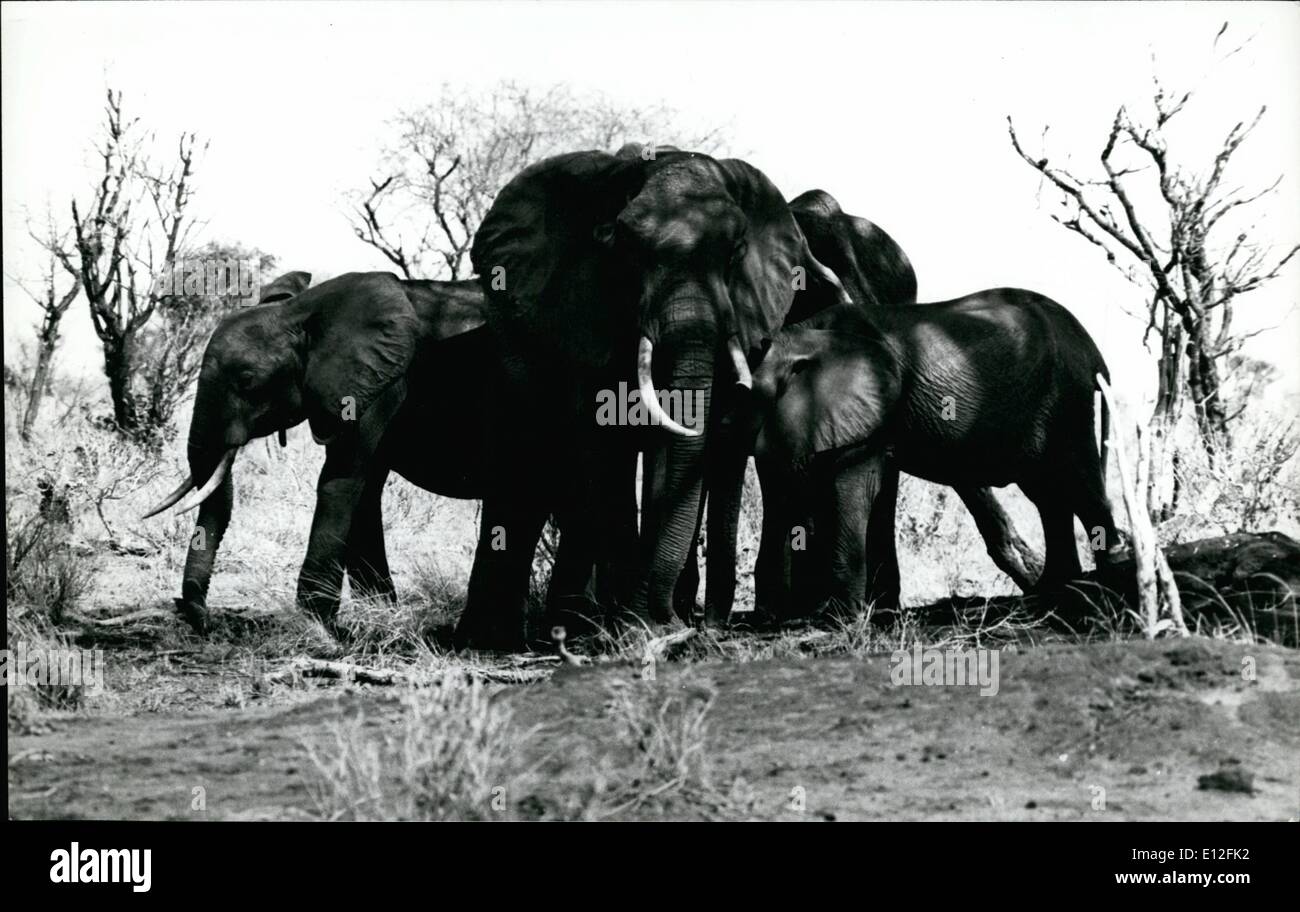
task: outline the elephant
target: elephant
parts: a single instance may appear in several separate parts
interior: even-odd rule
[[[753,372],[752,398],[744,425],[755,454],[787,475],[786,484],[812,503],[815,525],[813,591],[799,594],[823,612],[851,611],[890,593],[878,575],[894,560],[893,543],[874,534],[883,480],[897,470],[955,488],[1018,485],[1038,509],[1046,538],[1046,560],[1035,590],[1050,594],[1081,574],[1072,521],[1077,515],[1089,532],[1100,562],[1118,543],[1104,480],[1108,415],[1101,407],[1101,449],[1093,437],[1095,377],[1110,375],[1093,339],[1067,309],[1043,295],[1021,289],[997,288],[945,302],[902,308],[833,307],[781,333]]]
[[[552,482],[571,519],[563,534],[588,556],[574,566],[612,565],[609,599],[656,624],[673,621],[673,591],[692,545],[705,488],[736,491],[735,498],[717,498],[728,514],[710,510],[710,526],[734,542],[739,513],[739,491],[748,456],[722,429],[722,417],[751,380],[749,363],[782,327],[799,288],[826,302],[850,300],[836,276],[815,258],[783,195],[761,171],[746,162],[668,148],[630,144],[614,154],[590,150],[551,157],[522,170],[500,191],[475,235],[470,258],[487,295],[487,325],[496,334],[518,418],[499,427],[494,449],[502,454],[530,445],[540,454],[533,472],[537,484]],[[615,389],[632,391],[648,413],[650,427],[631,428],[599,422],[594,403]],[[626,527],[627,503],[635,497],[636,451],[644,450],[640,529]],[[659,400],[695,403],[692,427]],[[641,553],[631,566],[617,557],[638,543]],[[504,512],[493,519],[509,527],[520,519]],[[503,553],[501,570],[521,556]],[[548,456],[564,452],[568,456],[558,467]],[[718,585],[734,586],[734,575]]]
[[[853,302],[862,308],[905,307],[917,304],[917,280],[909,258],[889,234],[866,219],[844,212],[835,198],[823,189],[810,189],[788,203],[816,258],[837,276]],[[790,615],[793,607],[788,602],[792,574],[810,572],[802,552],[791,547],[789,522],[797,496],[784,485],[786,474],[758,459],[757,466],[764,506],[762,539],[755,571],[755,610],[760,618],[777,621]],[[975,520],[995,563],[1026,591],[1033,586],[1041,569],[1041,559],[1020,536],[988,487],[961,487],[956,490]],[[895,505],[898,480],[896,472],[882,478],[873,533],[882,543],[895,541]],[[787,317],[785,327],[800,323],[827,307],[842,303],[824,296],[799,292]],[[694,607],[698,585],[697,562],[693,551],[678,587],[678,612],[684,616]],[[724,546],[710,548],[707,561],[721,565],[710,571],[710,580],[734,578],[736,553]],[[705,616],[724,617],[730,612],[732,589],[723,589],[718,595],[709,587]],[[895,591],[898,587],[896,562],[879,570],[882,580],[889,578]],[[798,521],[804,529],[811,525],[810,517]]]
[[[356,594],[396,597],[383,540],[381,497],[390,470],[432,493],[459,498],[493,498],[500,486],[488,473],[491,423],[502,419],[495,346],[484,325],[483,295],[477,282],[403,281],[388,273],[348,273],[309,288],[310,274],[293,271],[264,286],[259,305],[228,315],[217,327],[204,352],[188,440],[189,477],[148,516],[178,504],[179,511],[199,506],[197,543],[188,552],[177,608],[199,632],[210,626],[206,598],[215,556],[231,517],[233,489],[230,467],[239,448],[253,438],[280,433],[306,419],[315,441],[326,449],[306,557],[298,581],[297,604],[331,626],[335,621],[344,571]],[[515,599],[521,613],[529,584],[526,573],[495,593]],[[546,517],[542,515],[527,549],[531,555]],[[556,563],[566,561],[563,543]]]

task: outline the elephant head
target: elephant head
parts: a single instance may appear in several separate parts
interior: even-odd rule
[[[790,208],[806,237],[814,256],[828,267],[841,281],[850,298],[861,306],[907,306],[917,303],[917,281],[912,265],[903,250],[883,229],[866,219],[844,212],[835,198],[825,190],[815,189],[804,192],[789,202]],[[839,301],[810,285],[797,299],[786,323],[795,323]]]
[[[567,378],[608,364],[615,373],[636,364],[636,387],[651,419],[665,431],[647,457],[646,494],[642,501],[643,574],[632,606],[662,620],[670,614],[672,588],[682,568],[697,525],[707,439],[717,433],[709,417],[719,397],[715,383],[750,385],[749,360],[781,327],[798,287],[808,278],[838,287],[838,281],[813,256],[782,195],[766,176],[747,163],[676,150],[633,146],[617,153],[583,152],[552,157],[524,170],[501,191],[477,232],[471,257],[489,298],[489,320],[504,336],[531,340],[520,358],[561,360],[568,366],[556,375]],[[565,409],[580,423],[593,424],[589,390],[570,380],[549,393],[553,411]],[[661,391],[703,404],[691,427],[660,406]]]
[[[226,316],[215,330],[203,354],[187,445],[189,476],[145,518],[177,505],[178,512],[200,507],[196,531],[187,555],[178,609],[200,631],[207,625],[206,599],[214,558],[230,519],[233,496],[231,466],[238,450],[250,440],[278,432],[283,444],[285,430],[307,420],[317,444],[350,447],[355,459],[370,453],[405,395],[405,374],[422,342],[464,332],[481,323],[481,294],[434,295],[427,286],[440,283],[402,282],[387,273],[350,273],[308,289],[310,274],[293,271],[264,286],[258,305]]]
[[[865,443],[887,423],[900,394],[901,382],[898,362],[879,331],[860,312],[840,307],[826,311],[812,322],[782,331],[755,370],[751,410],[753,450],[759,457],[768,457],[797,471],[821,453]]]

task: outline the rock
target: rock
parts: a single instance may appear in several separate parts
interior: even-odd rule
[[[1203,790],[1212,790],[1250,794],[1254,793],[1254,773],[1247,770],[1238,763],[1234,762],[1229,762],[1222,765],[1218,771],[1198,777],[1198,789]]]

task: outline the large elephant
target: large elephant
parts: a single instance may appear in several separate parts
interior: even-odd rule
[[[755,454],[789,474],[787,484],[811,501],[815,518],[816,588],[809,601],[824,608],[858,608],[882,595],[880,570],[892,557],[892,544],[874,536],[874,519],[884,478],[898,470],[956,488],[1018,484],[1039,510],[1047,543],[1046,562],[1037,589],[1051,592],[1081,573],[1072,524],[1077,514],[1102,558],[1117,541],[1104,481],[1104,454],[1093,437],[1095,376],[1108,376],[1103,358],[1086,331],[1066,309],[1040,294],[1016,289],[994,289],[947,302],[904,308],[834,307],[780,334],[754,372],[751,432]],[[1103,408],[1101,420],[1103,442],[1108,418]]]
[[[556,486],[573,519],[563,532],[589,553],[589,562],[608,563],[610,546],[619,554],[630,532],[621,518],[634,487],[636,449],[645,448],[639,563],[616,570],[616,599],[659,623],[672,618],[673,590],[691,547],[705,488],[737,491],[735,498],[719,498],[729,515],[709,514],[710,526],[734,541],[746,453],[719,430],[738,385],[750,383],[749,366],[783,324],[799,287],[833,302],[849,300],[835,275],[815,259],[783,196],[761,172],[747,163],[670,149],[630,146],[615,154],[584,152],[551,157],[522,171],[500,192],[476,234],[471,257],[489,298],[488,321],[498,338],[518,417],[498,428],[496,451],[506,453],[525,447],[538,452],[532,484]],[[650,431],[606,426],[597,416],[597,402],[619,388],[636,391],[654,427]],[[692,428],[659,401],[695,403]],[[508,527],[519,519],[505,512],[495,519]],[[568,453],[561,466],[549,457]]]
[[[869,220],[844,212],[835,198],[823,189],[806,191],[790,201],[789,207],[808,241],[813,256],[837,275],[851,300],[861,308],[904,307],[916,304],[917,280],[909,258],[891,236]],[[807,530],[812,520],[797,509],[798,493],[786,487],[786,473],[756,460],[764,507],[761,545],[755,570],[755,608],[761,617],[781,619],[794,611],[787,597],[794,587],[792,576],[814,572],[807,564],[807,552],[792,546],[791,523]],[[962,486],[956,490],[974,518],[995,563],[1026,591],[1034,584],[1041,569],[1041,559],[1019,535],[989,488]],[[735,579],[735,549],[716,542],[708,549],[709,582],[705,616],[726,617],[731,608],[732,586],[714,585],[715,580]],[[882,477],[872,536],[881,543],[894,542],[897,471]],[[785,325],[796,325],[828,307],[842,303],[826,295],[798,291]],[[678,612],[684,614],[694,606],[698,584],[697,563],[693,552],[678,587]],[[896,594],[898,587],[897,559],[885,561],[880,569],[882,586]]]
[[[387,273],[350,273],[307,289],[311,276],[297,271],[278,278],[263,289],[260,305],[224,318],[205,349],[188,440],[189,477],[150,516],[185,499],[179,510],[199,505],[198,534],[187,556],[178,608],[190,623],[201,631],[209,624],[206,598],[215,557],[231,516],[233,487],[230,469],[237,450],[253,438],[284,431],[306,419],[316,442],[326,447],[307,553],[298,582],[298,604],[330,624],[336,615],[344,571],[357,594],[395,595],[382,533],[381,495],[390,470],[430,492],[461,498],[493,498],[499,486],[489,473],[490,425],[505,418],[496,380],[498,361],[492,336],[483,327],[483,295],[477,282],[402,281]],[[529,582],[526,568],[522,579],[499,581],[493,593],[519,602],[513,613],[521,613]],[[534,548],[537,534],[519,550]]]

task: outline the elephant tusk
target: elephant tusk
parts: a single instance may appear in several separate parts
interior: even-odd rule
[[[753,389],[753,379],[745,356],[735,335],[728,337],[727,348],[737,375],[737,384],[747,389]]]
[[[193,509],[203,503],[217,488],[223,481],[227,473],[238,447],[230,447],[224,456],[202,488],[189,496],[177,509],[177,513],[183,513]]]
[[[687,437],[700,437],[700,431],[688,429],[677,423],[663,410],[654,387],[652,375],[653,343],[647,336],[641,336],[638,353],[638,386],[640,397],[648,412],[652,422],[677,435]]]
[[[192,476],[187,476],[183,482],[160,503],[151,510],[143,515],[141,519],[148,519],[164,511],[176,503],[187,493],[194,487]]]

